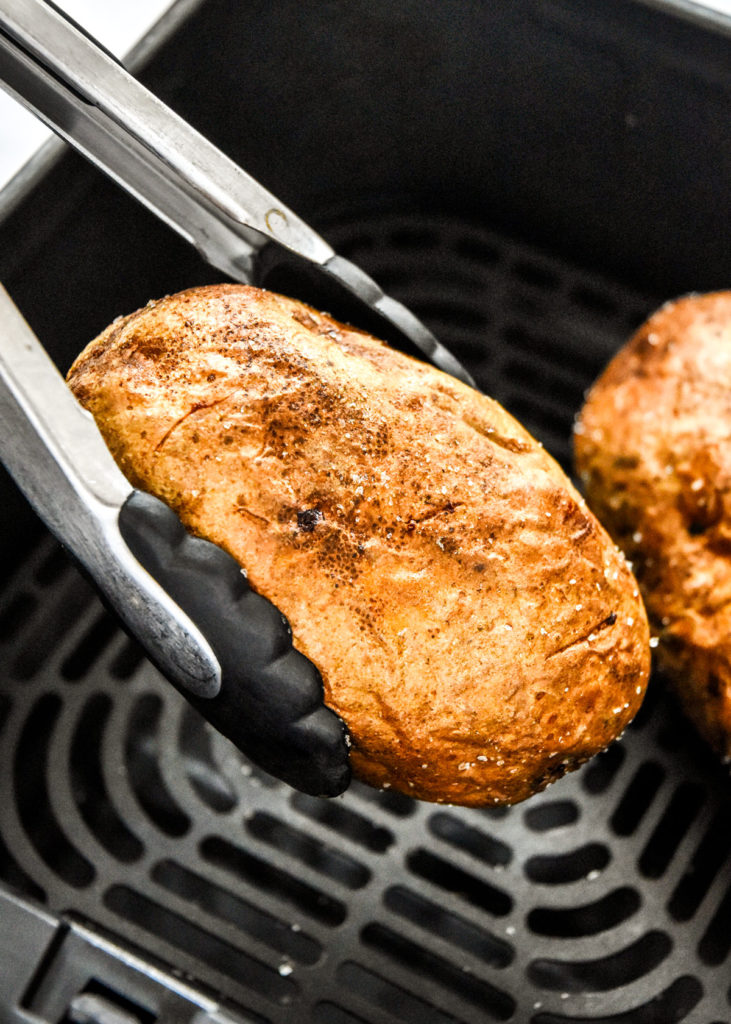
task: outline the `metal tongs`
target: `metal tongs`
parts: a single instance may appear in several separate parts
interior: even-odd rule
[[[270,603],[249,589],[237,564],[222,549],[188,535],[173,512],[154,498],[134,490],[116,466],[91,416],[81,407],[5,291],[0,286],[0,456],[36,511],[88,574],[164,675],[222,732],[265,769],[307,792],[335,795],[349,785],[348,736],[342,721],[324,705],[322,683],[315,667],[292,647],[288,623]],[[442,369],[472,385],[469,374],[407,309],[389,297],[364,272],[340,257],[310,227],[143,87],[111,56],[53,6],[39,0],[0,0],[0,83],[34,113],[195,246],[209,263],[234,280],[264,285],[283,268],[321,307],[410,351],[426,356]]]
[[[328,310],[364,329],[429,358],[441,369],[472,385],[469,374],[446,348],[401,304],[384,294],[378,285],[355,265],[335,254],[329,244],[294,213],[141,85],[110,55],[49,3],[38,0],[0,0],[0,82],[23,104],[197,248],[206,261],[234,280],[260,285],[277,267],[286,267],[289,279],[302,274],[316,294],[330,299],[338,309]]]

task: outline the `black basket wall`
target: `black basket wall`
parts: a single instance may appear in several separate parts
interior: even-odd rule
[[[0,619],[0,1019],[16,1022],[147,1024],[157,1021],[353,1024],[472,1024],[494,1020],[554,1024],[719,1024],[731,1021],[731,784],[654,680],[642,712],[622,739],[580,771],[521,806],[496,812],[431,806],[355,784],[345,797],[329,802],[303,796],[263,775],[209,729],[141,657],[4,477],[0,550],[4,566]],[[152,59],[142,78],[428,323],[474,374],[480,387],[504,403],[569,470],[571,426],[585,390],[637,324],[671,295],[729,285],[729,42],[721,33],[641,4],[549,2],[480,3],[235,3],[211,0],[196,7]],[[75,156],[64,156],[0,223],[0,277],[62,368],[110,320],[161,294],[218,278],[180,241]]]

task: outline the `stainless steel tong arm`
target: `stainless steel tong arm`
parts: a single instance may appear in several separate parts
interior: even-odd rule
[[[117,467],[91,415],[79,405],[60,374],[6,292],[0,284],[0,457],[18,485],[55,535],[100,585],[107,599],[136,635],[144,637],[159,667],[198,697],[214,697],[221,686],[219,661],[200,630],[130,552],[121,535],[118,523],[120,510],[134,490]]]
[[[323,681],[316,667],[293,646],[290,625],[278,609],[249,586],[239,564],[221,548],[204,539],[189,535],[173,510],[158,499],[133,488],[118,469],[92,417],[80,405],[5,291],[0,287],[0,458],[41,517],[87,572],[94,583],[163,674],[213,726],[266,771],[313,796],[339,796],[350,782],[349,737],[345,724],[324,702]]]
[[[266,247],[288,254],[318,276],[328,309],[332,298],[348,312],[342,317],[388,340],[414,347],[442,369],[474,387],[474,381],[461,364],[407,308],[383,292],[375,281],[353,264],[337,255],[320,235],[128,74],[120,64],[61,14],[41,0],[0,0],[0,81],[20,101],[198,249],[205,259],[233,280],[254,284],[257,254]]]
[[[133,78],[117,61],[82,33],[60,13],[39,0],[2,0],[0,7],[0,75],[10,92],[55,130],[194,245],[210,263],[234,279],[247,280],[251,253],[270,239],[321,265],[335,255],[330,246],[297,216]]]

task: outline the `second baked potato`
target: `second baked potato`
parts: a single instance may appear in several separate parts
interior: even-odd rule
[[[724,758],[731,758],[731,291],[690,296],[666,304],[643,325],[597,381],[577,422],[575,446],[577,465],[591,506],[632,561],[658,641],[658,659],[687,712],[705,738]]]

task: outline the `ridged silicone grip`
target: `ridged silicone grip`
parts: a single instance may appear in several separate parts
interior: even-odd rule
[[[323,703],[323,684],[317,668],[293,647],[289,622],[270,601],[252,591],[237,562],[217,545],[189,535],[173,511],[153,496],[135,490],[123,505],[119,517],[119,529],[130,551],[194,622],[210,644],[221,666],[222,684],[218,696],[208,699],[194,696],[172,680],[203,716],[259,766],[296,788],[313,795],[334,796],[346,790],[350,780],[347,731],[343,721]]]

